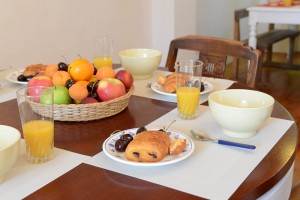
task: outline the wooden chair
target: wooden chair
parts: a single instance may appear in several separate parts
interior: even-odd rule
[[[174,71],[174,65],[177,57],[178,49],[186,50],[190,50],[194,51],[199,52],[199,58],[203,63],[203,76],[222,78],[224,77],[224,74],[226,65],[227,57],[233,57],[250,61],[246,81],[246,85],[252,88],[256,87],[255,86],[257,70],[260,63],[260,55],[261,55],[259,50],[254,50],[243,42],[220,38],[211,37],[203,36],[185,36],[172,40],[169,47],[168,58],[167,56],[166,66],[170,71]]]
[[[269,29],[267,32],[260,34],[257,35],[257,49],[261,50],[262,56],[262,61],[263,65],[265,65],[275,67],[279,67],[288,68],[292,66],[293,61],[294,45],[295,39],[299,34],[300,36],[300,31],[294,30],[274,29],[274,24],[269,24]],[[272,48],[273,44],[283,40],[286,40],[284,39],[289,39],[289,44],[288,59],[287,63],[280,63],[272,62],[272,52],[273,54]],[[248,11],[245,9],[239,9],[234,12],[234,40],[236,40],[240,41],[240,23],[241,19],[248,17],[249,15]],[[234,60],[233,65],[233,73],[232,75],[234,79],[238,79],[238,68],[239,62],[238,60]],[[264,55],[265,51],[267,54],[265,63],[263,60]],[[246,43],[247,45],[248,43],[248,39],[247,39],[242,41]],[[262,69],[259,69],[259,74],[261,70]]]

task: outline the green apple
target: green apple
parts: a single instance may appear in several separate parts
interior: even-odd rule
[[[68,89],[64,86],[54,86],[54,90],[53,94],[54,104],[70,104],[71,102],[71,97],[70,97]],[[41,97],[40,102],[40,103],[45,104],[50,104],[52,102],[51,95],[45,95]]]

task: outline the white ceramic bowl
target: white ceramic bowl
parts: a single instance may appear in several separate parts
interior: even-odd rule
[[[19,131],[16,129],[9,126],[1,125],[0,126],[0,184],[4,181],[4,177],[7,172],[13,167],[19,155],[20,147],[20,140],[21,136]]]
[[[119,54],[121,61],[122,67],[123,67],[131,73],[134,79],[146,79],[152,77],[152,76],[154,72],[158,67],[161,61],[162,55],[160,51],[152,49],[127,49],[119,52]]]
[[[257,91],[252,90],[232,89],[214,92],[210,94],[208,98],[209,102],[209,107],[211,111],[213,116],[218,123],[222,128],[223,132],[227,135],[236,138],[246,138],[254,136],[261,127],[266,120],[271,114],[273,109],[274,103],[274,98],[267,94]]]

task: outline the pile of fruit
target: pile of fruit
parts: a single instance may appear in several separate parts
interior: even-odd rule
[[[133,86],[133,76],[126,70],[121,70],[116,72],[110,67],[102,67],[97,70],[88,60],[79,57],[68,65],[62,62],[55,64],[48,65],[45,71],[39,73],[28,81],[27,87],[36,86],[47,86],[49,87],[54,86],[54,104],[72,104],[70,103],[80,104],[97,103],[111,100],[118,97],[125,95],[128,90]],[[42,98],[40,103],[49,104],[49,99]]]

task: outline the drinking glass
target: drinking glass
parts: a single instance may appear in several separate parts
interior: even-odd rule
[[[106,66],[112,67],[113,46],[113,41],[111,38],[107,37],[97,37],[99,38],[95,38],[94,45],[94,65],[97,69],[101,67]]]
[[[177,103],[177,107],[179,115],[182,119],[193,119],[197,118],[200,114],[199,108],[199,104],[201,85],[202,69],[203,63],[198,60],[186,60],[182,61],[178,61],[175,63],[176,73],[176,85]]]
[[[26,147],[27,160],[33,163],[41,163],[49,160],[53,158],[54,140],[54,128],[53,105],[53,95],[54,87],[49,87],[37,86],[35,87],[28,87],[22,88],[17,91],[17,98],[19,111],[22,127],[24,139],[25,139]]]
[[[268,4],[271,6],[278,6],[280,1],[281,0],[268,0]]]
[[[291,6],[292,4],[292,0],[283,0],[284,6]]]

